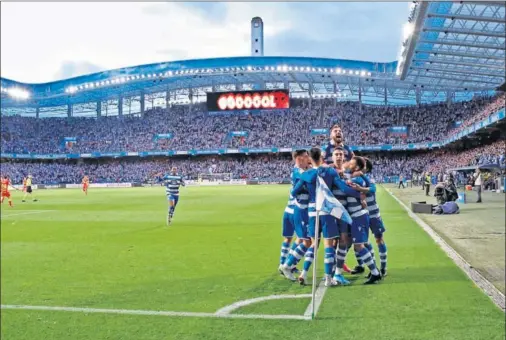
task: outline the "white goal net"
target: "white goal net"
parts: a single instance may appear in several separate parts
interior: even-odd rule
[[[232,173],[203,173],[198,175],[198,182],[201,183],[226,183],[231,181],[232,177]]]

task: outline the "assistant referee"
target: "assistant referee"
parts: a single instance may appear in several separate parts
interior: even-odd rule
[[[26,191],[24,196],[22,202],[26,202],[26,199],[28,195],[30,195],[34,203],[35,201],[36,203],[37,199],[33,194],[32,183],[32,176],[30,175],[29,174],[26,180]]]

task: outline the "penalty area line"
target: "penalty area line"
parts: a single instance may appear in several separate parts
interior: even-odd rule
[[[492,300],[494,304],[500,308],[505,313],[505,295],[503,294],[490,282],[475,269],[452,247],[428,224],[422,220],[419,216],[411,211],[406,204],[405,204],[388,189],[384,188],[407,212],[409,217],[411,217],[435,242],[447,255],[484,293]]]
[[[312,320],[304,315],[274,315],[252,314],[220,314],[216,313],[194,312],[157,311],[143,310],[113,309],[90,308],[72,307],[46,306],[14,305],[1,305],[1,309],[6,310],[19,310],[42,311],[52,311],[73,312],[89,314],[92,313],[111,314],[130,315],[160,316],[175,317],[186,317],[209,318],[251,319],[286,320]]]

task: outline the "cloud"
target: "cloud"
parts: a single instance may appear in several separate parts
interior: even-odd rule
[[[402,26],[408,12],[406,3],[264,3],[260,2],[198,3],[165,2],[161,3],[80,2],[38,3],[9,2],[2,5],[1,18],[1,76],[25,82],[44,82],[105,69],[111,69],[166,61],[186,59],[243,56],[250,54],[250,22],[252,17],[259,16],[264,20],[265,55],[289,55],[357,59],[364,60],[394,60],[398,51]]]
[[[66,79],[81,75],[85,75],[106,70],[101,66],[84,61],[64,61],[61,65],[59,70],[54,74],[54,79]]]

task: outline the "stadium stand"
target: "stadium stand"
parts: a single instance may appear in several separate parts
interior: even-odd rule
[[[346,132],[346,142],[351,145],[382,144],[395,144],[440,141],[449,135],[454,134],[504,107],[504,97],[481,97],[468,102],[454,103],[449,107],[445,104],[404,107],[359,106],[357,102],[346,102],[328,107],[323,104],[309,109],[301,106],[281,111],[263,111],[257,114],[213,115],[208,114],[203,107],[178,106],[168,111],[160,108],[148,110],[143,118],[129,116],[119,117],[83,118],[78,117],[41,119],[15,116],[2,118],[1,137],[2,152],[26,154],[26,153],[97,152],[104,152],[209,149],[224,147],[281,147],[306,146],[314,144],[318,140],[310,134],[311,129],[326,128],[335,123],[339,123]],[[389,135],[388,131],[391,126],[407,126],[408,134],[402,137]],[[67,148],[61,143],[64,136],[76,137],[78,142]],[[247,131],[247,138],[228,138],[231,131]],[[174,137],[170,139],[153,140],[154,135],[169,133]],[[455,122],[462,122],[457,128]]]

